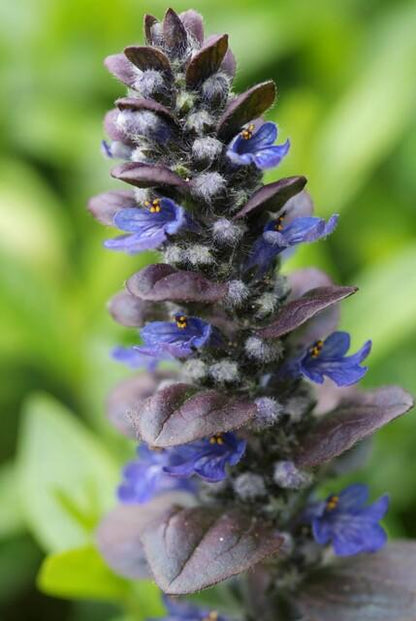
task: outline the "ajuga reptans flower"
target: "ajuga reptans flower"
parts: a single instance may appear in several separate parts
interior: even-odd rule
[[[90,212],[102,223],[123,233],[106,241],[106,248],[133,254],[148,249],[159,250],[160,261],[129,276],[124,290],[112,299],[109,310],[116,321],[138,332],[135,345],[115,348],[114,357],[140,371],[115,388],[109,400],[109,417],[119,430],[140,444],[137,457],[125,467],[118,491],[119,505],[105,518],[98,532],[98,543],[104,557],[117,572],[136,579],[150,574],[168,596],[189,594],[245,572],[247,582],[233,581],[232,590],[241,607],[239,619],[353,619],[375,619],[379,609],[383,619],[416,618],[415,601],[397,596],[404,608],[385,616],[380,584],[391,568],[390,583],[397,590],[400,559],[415,567],[416,550],[391,544],[383,550],[387,534],[380,523],[388,507],[387,496],[369,505],[367,488],[355,484],[343,490],[332,480],[333,492],[325,501],[320,493],[323,484],[345,464],[352,465],[360,442],[412,407],[412,398],[398,386],[364,392],[356,386],[365,374],[371,341],[350,355],[350,335],[338,330],[339,302],[356,292],[356,287],[337,286],[319,269],[305,269],[283,276],[279,270],[288,253],[303,243],[318,242],[333,233],[339,216],[325,220],[315,215],[304,176],[286,177],[265,185],[262,170],[278,167],[283,157],[290,158],[288,139],[276,144],[277,126],[263,117],[275,102],[274,82],[263,82],[238,95],[232,90],[236,64],[225,34],[205,37],[202,17],[192,9],[179,15],[169,8],[161,22],[147,14],[144,20],[145,45],[134,45],[106,59],[106,66],[128,89],[105,118],[105,154],[118,162],[110,174],[131,188],[101,194],[90,201]],[[224,621],[229,616],[167,597],[167,620]],[[341,567],[335,556],[348,557]],[[332,599],[326,593],[340,593]]]

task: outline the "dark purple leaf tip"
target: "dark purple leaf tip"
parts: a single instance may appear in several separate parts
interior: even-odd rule
[[[301,467],[309,467],[316,466],[329,461],[345,452],[358,442],[366,438],[385,425],[411,409],[414,404],[412,396],[400,387],[392,386],[388,386],[377,389],[349,396],[342,400],[336,409],[320,418],[301,443],[301,447],[296,458],[296,463]]]
[[[199,83],[203,81],[219,70],[228,48],[228,35],[218,35],[213,40],[194,55],[189,64],[186,71],[186,82],[188,87],[194,87]]]
[[[171,66],[168,57],[160,50],[158,48],[145,46],[129,46],[125,48],[124,53],[130,62],[142,71],[149,70],[154,70],[171,75]]]
[[[88,204],[88,209],[95,219],[105,225],[113,226],[113,218],[116,212],[125,208],[134,208],[136,204],[133,192],[127,190],[125,191],[111,191],[97,195],[91,198]]]
[[[160,390],[144,403],[137,414],[137,426],[140,435],[149,445],[162,448],[179,445],[223,432],[235,430],[247,424],[254,416],[257,410],[255,404],[243,399],[220,393],[214,390],[203,390],[188,384],[178,383]]]
[[[115,178],[134,186],[143,188],[154,187],[169,187],[183,193],[188,193],[188,185],[186,181],[173,172],[169,168],[162,166],[155,166],[133,162],[129,162],[116,167],[111,171],[111,175]]]
[[[233,218],[238,219],[247,216],[257,215],[259,212],[267,210],[272,211],[277,211],[281,209],[289,199],[302,191],[307,183],[307,179],[303,176],[296,176],[285,178],[273,183],[264,186],[254,193],[250,199],[246,204]]]
[[[182,22],[177,14],[173,9],[169,8],[166,12],[163,22],[163,36],[165,45],[170,49],[171,53],[178,55],[183,52],[187,44],[187,32]]]
[[[177,122],[169,109],[153,100],[133,97],[124,97],[119,99],[115,102],[120,111],[121,110],[129,109],[134,111],[147,110],[155,113],[169,122],[176,124]]]
[[[257,331],[258,336],[262,338],[278,338],[294,330],[302,325],[307,321],[330,306],[353,294],[357,291],[357,287],[343,287],[332,286],[328,287],[320,287],[309,291],[301,297],[284,305],[278,315],[277,319],[271,324]]]
[[[212,282],[197,272],[178,270],[166,264],[157,264],[148,266],[132,276],[127,282],[127,288],[133,295],[145,300],[158,301],[172,301],[191,302],[212,303],[221,300],[227,292],[227,285]]]
[[[240,131],[241,127],[250,121],[259,117],[269,108],[273,105],[276,94],[276,88],[273,81],[269,81],[256,85],[244,93],[236,97],[229,105],[220,119],[217,128],[218,136],[224,140],[228,140],[232,138]]]

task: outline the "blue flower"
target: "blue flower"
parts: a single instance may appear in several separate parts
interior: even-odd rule
[[[196,230],[195,225],[185,209],[168,198],[158,198],[151,202],[146,202],[144,207],[120,209],[114,216],[113,222],[116,227],[131,234],[124,235],[105,241],[105,246],[110,249],[122,251],[132,254],[145,250],[156,249],[167,240],[169,235],[173,235],[184,229]]]
[[[327,222],[321,218],[312,216],[300,217],[294,217],[294,209],[292,213],[284,213],[276,219],[272,220],[266,225],[262,234],[254,243],[250,256],[246,265],[246,270],[256,266],[259,275],[263,275],[267,270],[274,259],[281,253],[289,248],[305,242],[313,242],[329,235],[335,229],[338,219],[338,215],[333,215]]]
[[[164,469],[170,462],[170,455],[168,450],[151,450],[144,444],[138,448],[138,459],[127,464],[123,471],[123,481],[118,488],[118,497],[121,502],[127,504],[144,503],[160,493],[175,490],[193,491],[194,487],[190,481],[176,479],[166,473]]]
[[[166,352],[157,352],[153,349],[147,349],[144,347],[139,347],[135,346],[127,347],[118,346],[112,350],[111,355],[113,359],[124,364],[132,369],[145,368],[150,371],[154,371],[161,360],[172,360],[175,358]]]
[[[364,552],[375,552],[385,545],[387,538],[386,532],[378,523],[386,514],[389,502],[388,496],[384,495],[371,505],[363,506],[367,503],[369,494],[367,486],[362,484],[353,484],[346,488],[338,495],[331,495],[323,502],[316,503],[308,508],[305,515],[305,521],[311,522],[313,535],[318,544],[325,545],[332,542],[335,554],[339,556],[349,556]]]
[[[185,358],[192,355],[196,350],[206,346],[218,346],[222,344],[222,338],[217,329],[199,318],[176,314],[174,322],[157,321],[149,323],[139,332],[143,341],[143,345],[127,347],[117,347],[112,350],[112,358],[134,369],[145,367],[150,371],[154,371],[160,361],[173,361],[177,358]]]
[[[200,608],[187,601],[177,601],[164,595],[163,600],[168,612],[168,616],[157,619],[148,619],[148,621],[227,621],[227,618],[219,614],[215,611],[211,611],[205,608]]]
[[[139,353],[149,354],[157,356],[164,355],[180,358],[184,358],[190,356],[196,350],[208,345],[219,345],[221,341],[220,335],[216,329],[208,323],[196,317],[188,317],[184,315],[176,314],[174,322],[157,321],[148,323],[140,332],[145,346],[133,348]]]
[[[244,454],[246,446],[246,440],[238,439],[235,434],[229,432],[216,435],[209,438],[176,447],[170,450],[170,464],[164,468],[164,471],[175,477],[186,478],[195,474],[207,481],[212,482],[217,482],[226,478],[226,465],[232,466],[237,464]]]
[[[304,353],[300,357],[289,363],[291,373],[297,375],[303,375],[315,383],[322,384],[325,376],[331,379],[339,386],[348,386],[356,383],[361,380],[367,371],[368,367],[360,366],[370,352],[372,344],[370,340],[366,342],[362,348],[355,354],[350,356],[345,356],[350,347],[350,335],[345,332],[333,332],[325,341],[319,340],[314,344]]]
[[[262,125],[256,132],[255,125],[251,124],[232,140],[227,150],[227,156],[235,165],[246,165],[255,164],[256,168],[263,169],[272,168],[278,165],[283,158],[289,151],[290,144],[289,140],[280,145],[274,145],[278,133],[276,125],[270,121]]]

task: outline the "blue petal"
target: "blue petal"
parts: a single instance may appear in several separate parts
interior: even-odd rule
[[[152,213],[146,208],[125,208],[116,212],[113,219],[114,225],[121,230],[128,232],[139,233],[146,231],[158,230],[162,228],[175,217],[176,212],[172,214],[171,210],[167,211],[162,209],[160,212]]]
[[[373,341],[369,340],[363,346],[360,350],[353,355],[348,357],[348,359],[351,363],[358,364],[362,362],[366,359],[370,352],[372,347],[372,342]]]
[[[328,336],[324,343],[324,344],[318,359],[337,359],[344,356],[348,351],[350,347],[350,334],[346,332],[342,331],[337,331]]]
[[[227,156],[230,161],[234,164],[239,165],[250,165],[253,161],[254,157],[253,154],[249,153],[240,154],[233,149],[229,148],[227,151]]]
[[[272,262],[281,251],[282,247],[278,243],[274,244],[270,243],[271,235],[276,242],[280,241],[282,237],[280,233],[276,232],[273,234],[272,232],[262,233],[261,237],[256,240],[253,246],[249,257],[245,266],[245,270],[248,270],[257,265],[258,270],[257,272],[259,276],[262,276],[267,270]]]
[[[300,243],[308,243],[316,241],[330,234],[334,229],[338,220],[338,216],[333,215],[327,224],[324,219],[312,216],[295,218],[288,226],[283,229],[282,233],[287,241],[287,245],[292,245]]]
[[[260,150],[255,153],[254,158],[254,162],[258,169],[265,169],[272,168],[278,165],[281,161],[287,154],[289,150],[290,146],[290,142],[288,139],[284,144],[280,145],[273,146],[266,148]]]
[[[327,520],[319,518],[313,520],[312,525],[312,531],[314,538],[316,542],[322,545],[328,544],[332,537],[331,526]]]
[[[333,545],[335,554],[339,556],[349,556],[364,552],[374,552],[381,548],[386,542],[387,536],[384,530],[380,525],[369,520],[347,514],[337,521],[333,529]]]
[[[153,358],[144,352],[141,351],[134,347],[117,347],[112,350],[111,355],[113,359],[126,365],[133,369],[145,367],[153,371],[157,363],[157,359]]]
[[[166,235],[163,229],[155,230],[155,228],[131,235],[125,235],[104,241],[104,246],[109,249],[118,251],[122,251],[133,254],[146,250],[155,249],[167,240]]]
[[[253,153],[261,149],[266,148],[272,146],[277,138],[278,132],[276,124],[272,122],[266,122],[254,133],[251,139],[247,140],[242,139],[243,144],[247,146],[246,150]]]
[[[347,363],[348,359],[344,359],[339,361],[324,362],[319,365],[319,372],[333,380],[338,386],[348,386],[359,382],[365,375],[368,369],[367,367],[361,367],[358,365],[351,365]]]
[[[368,501],[369,495],[368,486],[364,484],[357,483],[349,486],[340,492],[339,496],[339,500],[338,509],[342,511],[348,511],[352,510],[359,509]]]
[[[362,510],[362,515],[371,520],[378,521],[384,518],[388,510],[390,501],[389,495],[387,493],[381,497],[375,502]]]

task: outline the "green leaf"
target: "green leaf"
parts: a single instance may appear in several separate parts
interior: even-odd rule
[[[24,524],[17,486],[17,481],[16,470],[13,464],[9,463],[3,465],[0,470],[0,504],[1,508],[0,517],[0,538],[5,538],[20,532],[24,529]]]
[[[342,307],[342,328],[351,332],[355,343],[360,344],[369,338],[373,339],[374,345],[371,355],[370,365],[384,356],[402,341],[416,328],[416,296],[409,293],[416,291],[416,248],[408,247],[400,254],[371,267],[354,279],[354,284],[359,285],[360,291]]]
[[[38,589],[51,596],[77,599],[122,600],[127,597],[130,587],[129,582],[115,575],[107,566],[95,548],[91,545],[50,555],[45,559],[40,569],[37,579]]]
[[[47,551],[56,552],[87,544],[92,532],[104,512],[110,508],[114,501],[114,491],[118,478],[118,467],[90,432],[77,421],[72,414],[50,396],[44,395],[34,395],[28,399],[23,409],[23,419],[18,450],[19,484],[22,504],[27,522],[37,540]]]
[[[314,160],[317,164],[316,174],[312,176],[315,199],[330,211],[338,210],[350,202],[375,169],[389,154],[399,141],[413,117],[416,98],[416,83],[414,79],[414,60],[416,56],[416,6],[411,3],[389,14],[373,26],[360,60],[363,71],[357,73],[357,81],[341,100],[318,133]]]

